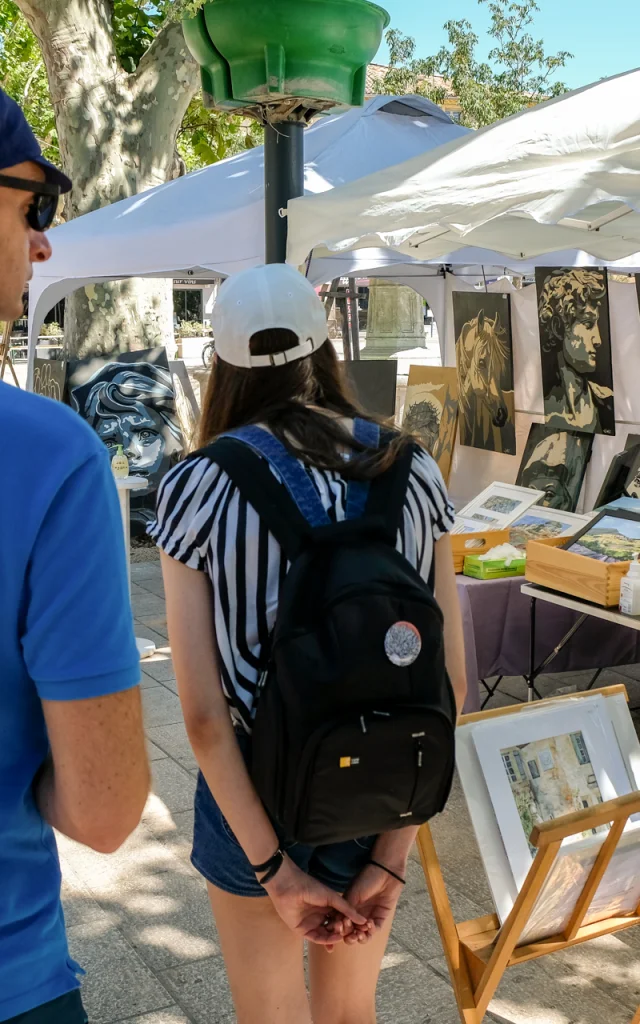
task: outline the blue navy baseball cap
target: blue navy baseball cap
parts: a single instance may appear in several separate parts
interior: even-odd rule
[[[70,179],[42,156],[41,148],[21,109],[16,102],[0,89],[0,172],[6,169],[25,162],[34,162],[43,169],[48,183],[59,186],[61,193],[68,193],[73,186]]]

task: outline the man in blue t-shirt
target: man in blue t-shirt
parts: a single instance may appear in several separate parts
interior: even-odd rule
[[[25,393],[0,381],[0,654],[0,1021],[15,1024],[83,1024],[87,1021],[78,990],[79,967],[69,957],[60,898],[60,872],[53,827],[100,852],[115,851],[137,824],[149,789],[140,706],[138,657],[133,635],[119,506],[105,447],[77,415],[59,403]],[[47,260],[52,252],[44,232],[53,220],[59,193],[71,189],[71,181],[41,157],[41,151],[18,106],[0,91],[0,320],[11,321],[22,314],[22,296],[34,262]]]

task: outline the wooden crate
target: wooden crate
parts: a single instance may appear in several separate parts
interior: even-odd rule
[[[527,546],[526,579],[530,582],[606,607],[618,607],[622,577],[629,571],[630,562],[614,563],[604,563],[562,549],[560,545],[566,543],[566,538],[555,538],[539,541],[530,541]]]
[[[458,534],[451,535],[452,548],[454,557],[455,574],[463,574],[464,560],[467,555],[480,555],[499,545],[509,543],[510,531],[506,530],[495,530],[483,532]]]

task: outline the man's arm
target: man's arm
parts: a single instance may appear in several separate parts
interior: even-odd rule
[[[137,688],[87,700],[63,702],[42,701],[51,748],[51,757],[37,785],[36,798],[43,817],[52,826],[69,837],[102,853],[115,852],[137,825],[145,805],[149,787],[149,774],[143,736],[140,694]]]
[[[45,513],[33,549],[26,585],[26,610],[22,640],[25,662],[41,701],[50,743],[50,757],[35,781],[35,795],[44,818],[64,834],[104,853],[117,849],[139,822],[148,790],[149,780],[139,693],[139,661],[133,631],[119,503],[106,452],[90,438],[86,458],[64,479]]]

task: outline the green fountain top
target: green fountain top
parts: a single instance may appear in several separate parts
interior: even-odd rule
[[[388,12],[367,0],[208,0],[195,17],[183,21],[185,38],[191,52],[200,65],[205,104],[216,109],[248,113],[262,121],[307,121],[317,113],[344,109],[364,102],[367,66],[376,53],[389,20]]]

